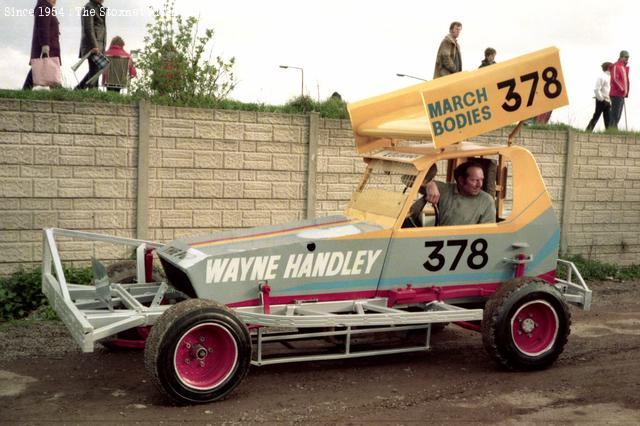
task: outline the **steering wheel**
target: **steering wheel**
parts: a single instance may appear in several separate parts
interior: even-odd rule
[[[405,220],[403,223],[402,228],[423,227],[420,217],[423,210],[427,204],[431,204],[435,212],[435,222],[434,226],[439,226],[439,210],[437,205],[427,201],[426,196],[422,196],[413,203]]]

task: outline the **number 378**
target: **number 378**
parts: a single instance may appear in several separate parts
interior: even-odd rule
[[[481,238],[470,242],[467,240],[450,240],[446,241],[446,247],[457,247],[457,252],[454,256],[450,264],[449,271],[455,271],[468,246],[469,248],[466,263],[469,268],[475,270],[483,268],[489,261],[487,251],[488,245],[487,240]],[[424,245],[432,250],[428,254],[427,259],[423,264],[424,268],[431,272],[436,272],[442,269],[448,261],[441,252],[445,245],[445,241],[426,241]]]
[[[507,93],[505,97],[505,102],[501,105],[504,110],[508,112],[512,112],[516,111],[522,106],[523,98],[521,94],[516,90],[518,85],[515,78],[505,80],[497,83],[498,89],[508,89]],[[549,99],[553,99],[557,97],[561,94],[563,89],[562,84],[557,78],[559,73],[556,68],[551,66],[544,69],[541,74],[544,83],[543,90],[544,95]],[[532,105],[536,95],[536,91],[540,78],[538,71],[519,76],[520,83],[531,82],[531,86],[528,94],[526,106],[528,107]]]

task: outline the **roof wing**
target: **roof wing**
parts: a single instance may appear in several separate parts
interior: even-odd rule
[[[362,153],[389,146],[392,139],[432,140],[435,148],[441,148],[569,104],[560,62],[559,49],[550,47],[474,71],[458,73],[350,104],[348,108],[355,136],[357,152]]]

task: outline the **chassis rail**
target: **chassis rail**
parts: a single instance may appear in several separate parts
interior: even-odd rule
[[[565,277],[565,278],[556,277],[555,287],[559,289],[567,302],[575,305],[585,310],[590,310],[592,301],[592,292],[587,285],[574,263],[566,260],[558,259],[558,271],[562,273]]]
[[[155,242],[53,228],[43,229],[43,257],[42,290],[53,308],[65,324],[83,352],[93,352],[95,342],[133,327],[151,325],[169,306],[159,304],[168,289],[167,283],[145,283],[144,274],[144,252],[147,247],[157,248],[163,245]],[[56,237],[64,237],[132,246],[137,248],[137,260],[138,282],[143,284],[110,284],[106,287],[100,287],[99,283],[92,285],[82,285],[67,283],[57,246]],[[149,306],[145,306],[143,302],[150,302]]]

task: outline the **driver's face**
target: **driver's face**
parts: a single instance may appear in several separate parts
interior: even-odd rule
[[[467,178],[460,178],[458,184],[458,190],[462,195],[469,196],[475,196],[479,194],[482,189],[484,178],[483,170],[478,167],[470,167],[467,171]]]

